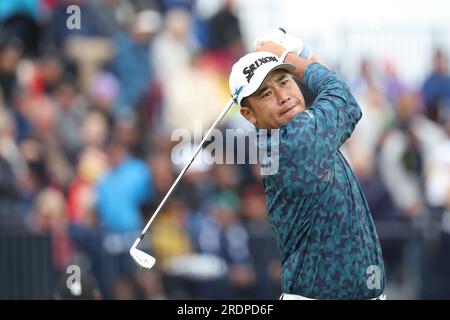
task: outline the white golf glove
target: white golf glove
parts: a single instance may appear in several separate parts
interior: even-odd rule
[[[291,34],[286,33],[284,29],[280,28],[275,28],[277,29],[272,29],[257,38],[254,43],[255,48],[259,46],[264,42],[272,42],[280,45],[297,55],[305,59],[310,59],[313,54],[311,50],[303,43],[302,39]]]

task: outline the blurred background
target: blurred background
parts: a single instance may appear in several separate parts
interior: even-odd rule
[[[233,63],[252,48],[253,38],[278,25],[302,37],[308,46],[346,79],[363,111],[363,118],[342,150],[358,176],[378,228],[387,270],[387,295],[389,299],[450,299],[450,77],[449,73],[450,33],[449,4],[444,0],[363,2],[359,1],[190,0],[0,0],[0,299],[44,299],[81,297],[67,287],[67,267],[75,265],[81,269],[82,298],[123,299],[278,299],[281,293],[279,253],[267,222],[263,190],[258,165],[193,164],[150,228],[142,248],[157,258],[156,266],[150,271],[138,270],[127,251],[182,168],[172,164],[171,153],[176,141],[170,141],[173,130],[181,127],[191,131],[198,121],[206,131],[229,99],[228,76]],[[220,129],[249,127],[235,107],[220,125]]]

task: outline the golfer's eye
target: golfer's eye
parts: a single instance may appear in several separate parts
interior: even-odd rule
[[[269,91],[265,91],[261,96],[261,98],[266,98],[270,96],[271,95],[271,91],[267,90]]]
[[[281,82],[281,86],[284,86],[288,84],[289,80],[290,79],[286,79]]]

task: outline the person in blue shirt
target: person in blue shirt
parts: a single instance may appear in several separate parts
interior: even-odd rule
[[[150,169],[145,162],[132,156],[128,152],[127,147],[119,142],[114,142],[108,149],[112,166],[110,171],[100,180],[98,187],[98,209],[103,227],[107,232],[116,233],[134,232],[140,230],[142,226],[141,205],[150,200],[153,193],[153,188]]]
[[[103,249],[103,254],[101,262],[102,276],[101,282],[103,287],[107,286],[106,293],[113,292],[115,297],[104,296],[105,298],[128,299],[136,297],[127,295],[135,290],[135,286],[142,286],[137,267],[129,257],[128,249],[132,244],[136,235],[143,227],[141,207],[152,200],[154,191],[150,169],[145,162],[130,155],[127,145],[119,141],[111,141],[107,148],[110,164],[110,170],[99,182],[97,186],[97,210],[102,231],[104,235],[102,243]]]
[[[448,59],[444,51],[437,49],[433,55],[433,69],[430,75],[426,79],[422,87],[422,93],[426,108],[426,115],[432,120],[438,122],[442,122],[442,120],[445,116],[446,112],[450,112],[450,76],[448,72]]]
[[[362,115],[361,110],[343,79],[321,63],[319,58],[311,54],[299,38],[294,47],[281,36],[260,41],[255,53],[250,53],[240,59],[233,67],[230,77],[231,92],[237,96],[235,100],[241,107],[241,114],[258,129],[258,137],[263,129],[278,130],[278,171],[263,176],[269,222],[281,254],[281,285],[283,293],[281,299],[382,299],[385,282],[385,274],[382,253],[376,229],[366,200],[357,179],[350,166],[339,150],[340,146],[348,139]],[[315,100],[306,111],[304,98],[293,77],[303,82],[306,87],[314,93]],[[270,138],[266,144],[274,144]]]

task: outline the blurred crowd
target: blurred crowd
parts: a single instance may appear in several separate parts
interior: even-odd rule
[[[388,60],[372,61],[362,59],[357,74],[348,77],[348,82],[363,111],[363,117],[344,148],[364,191],[378,229],[387,266],[388,289],[392,289],[393,295],[400,298],[450,298],[449,246],[450,182],[450,80],[448,69],[448,55],[442,49],[436,48],[430,58],[430,71],[421,85],[412,85],[397,72],[394,64]]]
[[[67,297],[66,272],[68,265],[78,265],[98,292],[95,297],[111,299],[277,299],[280,294],[280,267],[278,251],[267,222],[263,188],[258,166],[248,164],[193,164],[159,214],[140,247],[155,256],[158,262],[151,271],[137,269],[128,250],[182,169],[172,164],[171,153],[176,142],[170,138],[174,129],[184,128],[192,132],[196,121],[207,130],[229,99],[228,76],[232,65],[246,50],[234,0],[223,0],[216,10],[201,9],[200,1],[188,0],[1,0],[0,5],[0,244],[5,248],[21,235],[50,237],[51,271],[48,280],[55,291],[51,297]],[[394,63],[365,60],[355,67],[355,74],[344,75],[363,111],[363,117],[343,151],[358,176],[377,225],[387,266],[388,284],[393,296],[411,298],[450,297],[450,121],[450,81],[447,52],[437,49],[432,58],[432,68],[421,86],[411,87],[396,71]],[[220,125],[221,130],[246,126],[236,109]],[[80,28],[69,28],[68,19],[77,19],[67,9],[71,4],[80,7]],[[19,248],[24,259],[35,250],[31,241]],[[15,269],[4,259],[0,263],[0,270]]]

